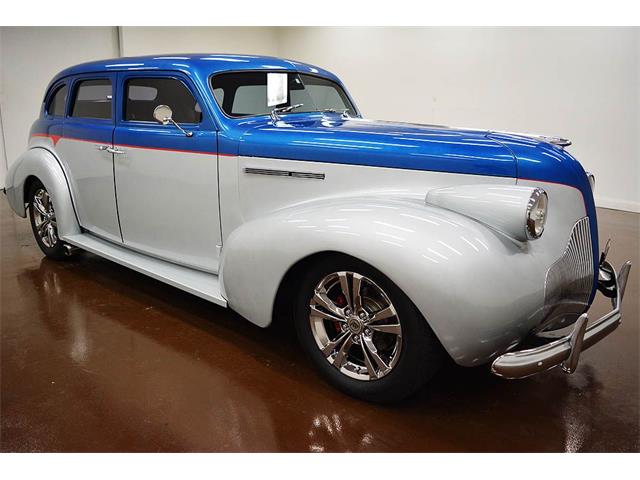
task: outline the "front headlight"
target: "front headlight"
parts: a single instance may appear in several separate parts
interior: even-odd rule
[[[528,239],[538,239],[543,233],[547,215],[548,197],[545,191],[537,187],[533,192],[528,202],[526,214],[526,228]]]

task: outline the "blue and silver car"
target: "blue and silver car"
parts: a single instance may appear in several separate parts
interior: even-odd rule
[[[263,328],[279,318],[295,329],[306,354],[328,381],[353,396],[386,403],[406,397],[424,385],[448,356],[461,366],[491,365],[493,373],[506,378],[522,378],[560,365],[569,374],[576,369],[581,352],[612,332],[621,322],[620,307],[630,269],[629,261],[617,271],[606,260],[608,247],[599,248],[593,178],[567,150],[570,142],[561,138],[365,119],[340,79],[322,68],[285,59],[245,55],[185,54],[111,59],[82,64],[63,70],[50,81],[25,151],[8,171],[6,194],[15,213],[30,218],[36,241],[46,256],[63,261],[81,249],[97,254],[236,312]],[[587,311],[598,291],[612,299],[611,312],[589,323]]]

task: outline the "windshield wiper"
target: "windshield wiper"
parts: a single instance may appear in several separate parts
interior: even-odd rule
[[[319,110],[319,112],[324,113],[334,113],[338,114],[339,113],[344,118],[350,118],[350,116],[348,113],[350,109],[348,108],[339,111],[339,110],[331,108],[329,108],[325,109]]]
[[[301,103],[300,104],[296,104],[285,107],[274,108],[271,112],[271,118],[274,123],[280,120],[279,113],[287,113],[293,111],[293,110],[301,107],[305,105]]]

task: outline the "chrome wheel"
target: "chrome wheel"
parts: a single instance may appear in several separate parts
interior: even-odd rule
[[[35,230],[42,243],[47,247],[53,248],[58,241],[56,219],[53,204],[48,193],[44,188],[40,188],[35,193],[32,202]]]
[[[345,375],[360,380],[375,380],[383,377],[391,372],[398,361],[402,347],[402,331],[400,321],[396,310],[388,296],[377,284],[367,277],[351,271],[338,271],[325,276],[315,287],[313,296],[309,304],[309,320],[314,340],[328,362]]]

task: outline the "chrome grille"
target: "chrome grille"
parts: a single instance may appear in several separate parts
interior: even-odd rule
[[[547,271],[545,282],[545,323],[559,323],[558,327],[568,324],[587,308],[594,280],[594,269],[589,218],[585,216],[575,224],[572,230],[565,252]]]

